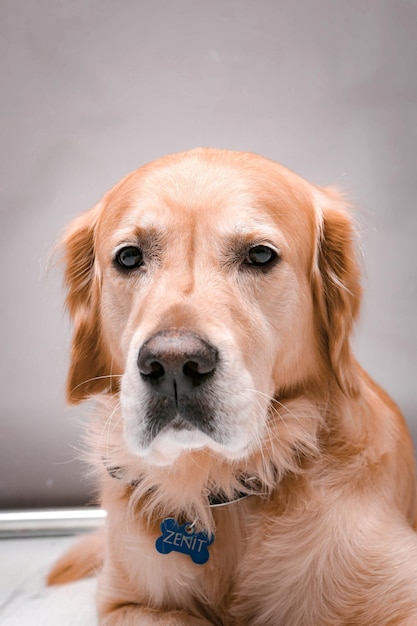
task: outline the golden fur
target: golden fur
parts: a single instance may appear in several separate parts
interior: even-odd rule
[[[398,408],[358,365],[351,353],[350,334],[360,306],[361,288],[352,223],[343,199],[333,190],[316,188],[280,165],[252,154],[201,149],[159,159],[129,175],[106,194],[100,203],[74,221],[64,237],[68,307],[74,326],[67,396],[72,403],[99,393],[97,413],[90,430],[91,456],[99,477],[101,502],[108,514],[105,534],[85,538],[58,562],[49,576],[49,584],[67,582],[99,568],[98,609],[102,625],[342,626],[417,625],[417,563],[415,467],[410,437]],[[138,351],[151,336],[167,329],[196,333],[217,347],[220,362],[210,387],[215,441],[198,431],[176,432],[168,425],[148,444],[145,436],[147,396],[136,368]],[[197,528],[216,532],[207,565],[196,565],[184,554],[161,555],[154,548],[161,520],[166,517],[195,522]],[[129,275],[114,268],[114,256],[121,244],[141,244],[145,264]],[[245,266],[246,250],[264,244],[279,252],[279,262],[266,269]],[[254,495],[219,508],[208,508],[207,492],[221,491],[231,499],[242,489]],[[251,480],[242,487],[241,476]]]

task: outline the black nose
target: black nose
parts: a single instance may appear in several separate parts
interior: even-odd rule
[[[182,329],[168,329],[157,333],[144,343],[139,352],[137,364],[142,379],[150,385],[157,394],[177,400],[179,397],[189,395],[195,388],[200,386],[214,374],[218,358],[217,350],[195,333]]]

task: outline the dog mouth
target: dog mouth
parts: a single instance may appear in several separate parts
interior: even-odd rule
[[[214,416],[206,402],[199,398],[196,393],[195,397],[186,396],[182,397],[180,396],[175,399],[153,395],[149,399],[145,420],[146,428],[145,445],[149,446],[161,432],[168,433],[170,432],[177,437],[183,433],[187,440],[187,434],[199,432],[209,437],[215,441],[220,442],[221,440],[214,425]]]
[[[179,415],[173,420],[172,420],[168,426],[168,428],[170,428],[175,431],[190,431],[195,430],[195,427],[189,422],[185,420],[180,416]]]

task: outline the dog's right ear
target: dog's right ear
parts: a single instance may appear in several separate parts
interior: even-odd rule
[[[65,272],[64,277],[67,293],[66,304],[74,326],[71,349],[71,357],[67,383],[67,400],[71,403],[78,403],[93,394],[101,392],[111,387],[111,361],[102,342],[99,303],[101,282],[100,273],[96,260],[95,249],[96,230],[102,207],[101,202],[75,219],[69,226],[62,239],[62,245],[64,253]]]

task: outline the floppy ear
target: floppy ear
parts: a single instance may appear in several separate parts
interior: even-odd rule
[[[322,214],[316,264],[313,281],[313,288],[318,306],[324,343],[333,372],[340,387],[346,395],[356,395],[358,391],[356,363],[351,351],[350,338],[353,324],[359,312],[362,289],[360,283],[360,272],[355,245],[355,233],[352,221],[342,197],[331,189],[321,189],[318,196],[319,210]]]
[[[62,243],[64,250],[65,273],[64,278],[67,291],[66,304],[74,325],[71,349],[71,359],[67,382],[67,398],[70,403],[78,403],[92,394],[103,391],[111,386],[111,361],[107,354],[101,336],[101,327],[99,306],[100,286],[100,276],[95,257],[95,236],[101,205],[98,204],[74,220],[65,232]]]

